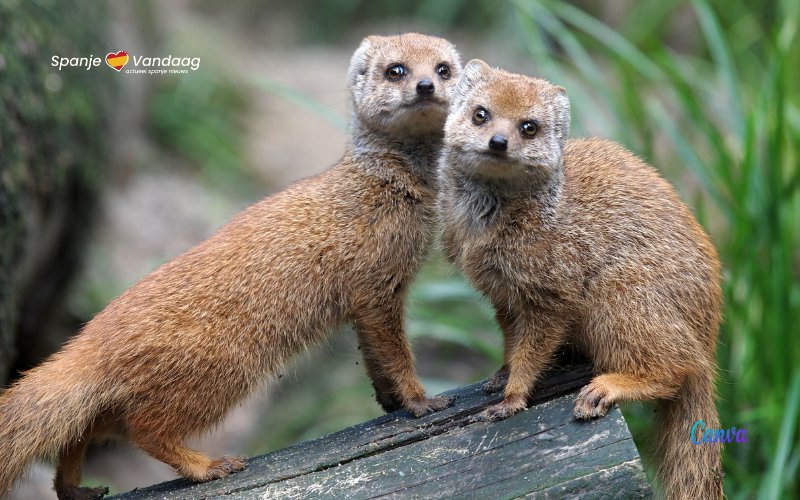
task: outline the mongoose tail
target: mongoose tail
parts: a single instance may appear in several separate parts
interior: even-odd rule
[[[688,377],[675,399],[660,400],[658,407],[658,429],[656,453],[660,460],[657,477],[669,499],[722,499],[723,490],[722,486],[721,443],[709,443],[693,444],[690,438],[690,433],[695,422],[701,420],[705,422],[706,428],[720,429],[719,421],[714,401],[714,387],[713,380],[706,376]]]
[[[97,384],[76,365],[66,372],[66,366],[71,364],[69,349],[31,371],[0,395],[0,488],[0,498],[9,495],[14,484],[33,460],[60,460],[62,465],[56,478],[56,489],[61,496],[65,478],[74,474],[73,467],[63,467],[68,462],[80,462],[87,442],[84,436],[106,403],[106,391],[98,390]],[[76,472],[80,477],[80,468]]]

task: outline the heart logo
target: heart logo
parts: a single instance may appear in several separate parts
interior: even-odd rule
[[[128,62],[129,56],[126,51],[120,51],[115,53],[107,53],[105,60],[107,65],[119,72],[121,71]]]

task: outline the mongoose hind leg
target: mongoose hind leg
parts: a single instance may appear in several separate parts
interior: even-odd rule
[[[613,404],[626,401],[640,401],[656,399],[669,399],[675,397],[680,386],[678,382],[668,383],[663,380],[655,381],[638,376],[619,373],[607,373],[595,377],[581,390],[577,398],[573,416],[579,419],[586,419],[604,416]]]
[[[70,444],[63,449],[58,457],[56,475],[54,481],[54,489],[59,499],[93,499],[100,498],[108,493],[108,487],[80,488],[82,474],[82,466],[87,448],[92,442],[125,438],[126,434],[124,426],[119,419],[119,415],[110,410],[100,414],[78,440]]]
[[[96,487],[92,488],[84,487],[79,487],[81,479],[82,464],[86,449],[89,443],[89,438],[86,436],[83,437],[63,450],[59,458],[57,471],[54,482],[54,489],[59,500],[93,500],[101,498],[109,492],[108,487]]]
[[[110,490],[106,487],[92,487],[64,486],[56,491],[57,498],[60,500],[95,500],[103,498]]]
[[[178,442],[162,441],[151,438],[143,438],[133,435],[133,443],[147,453],[159,460],[168,464],[184,477],[197,482],[203,482],[226,477],[231,474],[242,470],[247,466],[244,457],[225,456],[214,461],[204,454],[191,449]]]

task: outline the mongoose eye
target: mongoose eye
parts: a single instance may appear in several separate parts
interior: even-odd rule
[[[481,125],[486,122],[489,118],[489,111],[482,107],[478,107],[473,114],[472,119],[473,123],[477,125]]]
[[[538,124],[534,121],[525,121],[520,126],[520,131],[522,135],[529,138],[535,136],[538,130]]]
[[[406,67],[401,64],[395,64],[389,67],[388,67],[385,73],[386,77],[390,80],[399,80],[403,78],[407,73]]]
[[[446,80],[450,78],[451,76],[451,70],[449,65],[445,63],[442,63],[437,66],[436,71],[436,72],[442,79]]]

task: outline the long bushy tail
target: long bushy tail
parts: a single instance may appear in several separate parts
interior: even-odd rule
[[[0,498],[7,496],[14,484],[34,459],[54,460],[67,444],[77,439],[88,429],[103,403],[97,389],[81,370],[76,372],[72,366],[68,367],[58,359],[52,359],[31,371],[0,395]]]
[[[661,459],[657,476],[669,500],[697,499],[701,500],[712,499],[716,500],[722,497],[722,486],[721,443],[707,443],[695,444],[691,438],[694,423],[703,420],[706,429],[720,429],[719,421],[715,404],[715,393],[713,375],[706,376],[689,377],[675,399],[660,401],[659,406],[660,423],[656,455]],[[694,440],[702,440],[702,435],[696,436]]]

